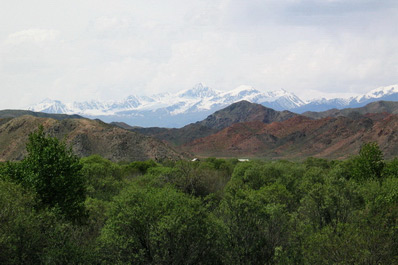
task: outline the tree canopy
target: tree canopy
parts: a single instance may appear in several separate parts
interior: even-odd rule
[[[162,164],[151,161],[126,163],[115,163],[98,156],[77,159],[64,142],[48,136],[40,129],[29,136],[28,154],[22,162],[0,163],[0,264],[226,264],[230,265],[261,264],[398,264],[398,160],[386,161],[375,143],[365,144],[358,155],[343,161],[332,161],[316,158],[309,158],[302,162],[254,160],[242,163],[235,160],[211,158],[195,162],[187,161],[169,162]],[[82,217],[86,217],[84,222],[78,222]]]

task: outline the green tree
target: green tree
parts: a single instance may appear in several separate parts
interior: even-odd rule
[[[119,193],[125,184],[125,179],[124,177],[127,173],[124,172],[124,167],[99,156],[100,155],[93,155],[88,157],[82,158],[80,161],[82,168],[81,172],[86,180],[87,194],[88,197],[94,198],[107,201],[111,200],[112,197]]]
[[[283,202],[290,200],[290,195],[283,185],[276,184],[269,186],[265,186],[258,190],[243,188],[235,190],[228,190],[220,206],[221,215],[228,230],[228,244],[230,247],[230,254],[235,262],[235,264],[272,264],[275,257],[275,250],[283,251],[287,246],[289,236],[288,229],[289,215]]]
[[[360,150],[359,155],[354,161],[354,166],[353,175],[356,180],[374,179],[382,182],[382,174],[385,163],[383,159],[383,154],[379,147],[377,143],[374,142],[370,142],[363,145]]]
[[[224,243],[221,226],[215,217],[207,213],[206,208],[202,206],[200,199],[191,197],[169,186],[161,188],[145,187],[133,183],[120,193],[111,204],[108,214],[108,219],[103,229],[99,240],[105,264],[223,264],[223,252],[220,248]]]
[[[386,162],[385,166],[383,170],[383,175],[386,177],[392,177],[397,178],[398,176],[398,159],[396,156],[395,158],[387,162]]]
[[[77,156],[73,154],[72,150],[66,146],[66,143],[58,140],[57,138],[46,136],[41,125],[37,131],[29,135],[29,140],[27,144],[27,148],[28,154],[15,171],[13,178],[17,178],[25,186],[32,189],[36,192],[37,202],[37,208],[44,208],[48,207],[55,211],[58,215],[72,221],[78,221],[85,216],[85,212],[84,203],[86,195],[85,181],[81,173],[81,165]]]
[[[0,180],[0,264],[92,264],[94,259],[92,251],[86,242],[86,235],[83,228],[72,224],[63,222],[52,212],[45,210],[39,212],[34,209],[34,203],[35,194],[12,182]]]
[[[34,196],[30,193],[25,191],[21,186],[11,182],[0,180],[0,264],[35,264],[39,263],[39,258],[37,254],[40,250],[42,246],[40,233],[38,233],[37,225],[38,221],[34,214],[32,203]]]

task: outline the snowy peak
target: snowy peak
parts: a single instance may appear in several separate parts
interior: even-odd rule
[[[44,112],[49,113],[60,114],[69,113],[71,112],[69,108],[64,104],[60,101],[56,100],[52,100],[48,98],[46,98],[41,102],[37,104],[34,106],[28,108],[28,110],[39,112]]]
[[[298,113],[302,113],[308,111],[324,111],[328,110],[333,109],[353,108],[362,107],[369,103],[382,100],[387,101],[398,101],[398,85],[389,85],[391,86],[380,87],[373,90],[365,94],[354,97],[346,98],[340,98],[324,99],[326,98],[318,99],[314,99],[309,101],[303,106],[292,109],[291,110]]]
[[[242,85],[230,91],[224,92],[219,95],[222,100],[226,103],[230,104],[234,103],[238,101],[244,100],[255,103],[260,103],[259,100],[260,99],[267,95],[266,94],[261,92],[254,88],[250,86],[244,86]]]
[[[278,110],[289,109],[303,105],[303,101],[293,94],[288,92],[283,89],[269,92],[262,92],[250,86],[242,85],[232,90],[224,92],[212,89],[200,83],[187,90],[181,91],[175,94],[169,93],[164,93],[151,96],[140,96],[132,95],[121,101],[113,101],[109,102],[93,101],[77,102],[64,104],[60,101],[47,99],[40,103],[29,108],[31,110],[52,113],[61,113],[86,115],[90,116],[111,115],[127,115],[126,113],[142,115],[142,112],[148,111],[166,113],[173,115],[185,114],[216,110],[242,100],[246,100],[254,103],[258,103]]]
[[[383,100],[398,101],[398,85],[380,87],[358,97],[325,99],[325,98],[305,102],[294,94],[282,89],[271,91],[261,91],[251,86],[243,85],[229,91],[217,91],[200,83],[189,89],[175,93],[170,92],[148,96],[142,96],[132,95],[122,100],[116,101],[92,101],[66,103],[56,100],[47,99],[29,108],[29,110],[51,113],[78,114],[85,117],[99,118],[109,121],[123,121],[132,125],[145,126],[162,126],[166,127],[181,126],[206,118],[211,113],[242,100],[260,104],[278,111],[285,110],[290,110],[297,113],[308,111],[323,111],[334,108],[340,109],[351,107],[360,107],[374,101]]]
[[[74,102],[72,106],[72,109],[88,110],[93,109],[98,109],[105,110],[107,107],[106,103],[100,102],[101,101],[97,101],[91,100],[93,101],[79,102]]]
[[[382,87],[377,88],[363,95],[354,98],[358,103],[366,101],[373,99],[377,99],[392,95],[398,93],[398,84],[394,85]]]
[[[239,98],[237,97],[243,98],[248,97],[252,95],[261,93],[261,92],[250,86],[242,85],[230,91],[224,93],[225,96],[234,97]]]
[[[287,91],[283,89],[279,89],[279,90],[268,92],[268,94],[269,98],[277,100],[281,99],[289,101],[293,104],[290,105],[293,107],[301,106],[305,104],[306,103],[294,94]]]
[[[275,97],[289,96],[293,95],[293,94],[281,88],[281,89],[269,92],[268,93],[270,97],[272,97],[277,98]]]
[[[216,96],[218,94],[217,91],[216,91],[202,85],[204,84],[200,83],[199,83],[191,89],[182,91],[177,94],[179,97],[184,98],[208,98]]]

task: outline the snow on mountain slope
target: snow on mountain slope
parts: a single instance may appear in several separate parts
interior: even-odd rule
[[[27,109],[34,111],[58,114],[72,113],[74,111],[60,101],[56,100],[52,100],[47,98],[41,102],[37,104],[33,107]]]
[[[363,95],[353,98],[353,100],[354,100],[359,103],[367,101],[374,99],[378,99],[382,98],[398,93],[398,84],[396,84],[394,85],[382,87],[377,88]]]
[[[177,96],[183,98],[203,98],[208,98],[212,97],[217,96],[220,92],[207,87],[204,87],[203,84],[199,83],[191,89],[185,90],[177,93]]]
[[[340,109],[351,107],[360,107],[377,100],[387,100],[398,101],[398,85],[393,85],[384,87],[380,87],[360,96],[348,98],[320,99],[305,102],[292,93],[282,89],[274,91],[263,92],[250,86],[241,86],[229,91],[218,91],[205,86],[199,83],[192,88],[175,93],[163,93],[150,96],[143,96],[131,95],[123,100],[115,101],[92,101],[68,103],[63,103],[57,100],[46,99],[42,102],[30,107],[29,110],[41,112],[53,113],[76,114],[92,118],[99,118],[105,121],[122,121],[131,125],[144,126],[152,126],[179,127],[205,118],[212,113],[234,103],[242,100],[246,100],[250,102],[257,103],[276,110],[290,110],[294,112],[301,113],[308,111],[323,111],[334,108]]]
[[[270,103],[275,101],[285,108],[290,108],[300,106],[304,104],[297,96],[284,90],[280,90],[271,92],[262,92],[249,86],[240,86],[233,90],[225,92],[219,91],[206,87],[201,84],[198,84],[191,89],[181,91],[175,94],[167,93],[155,95],[148,97],[142,97],[133,95],[121,101],[106,102],[92,101],[68,103],[65,104],[59,101],[46,99],[46,100],[36,105],[30,107],[29,110],[36,111],[54,113],[62,113],[86,115],[116,115],[121,112],[130,111],[152,111],[163,110],[167,112],[171,115],[175,115],[190,112],[197,112],[226,106],[238,101],[245,100],[256,103]]]
[[[365,94],[354,97],[346,98],[340,98],[324,99],[326,98],[310,100],[304,105],[297,107],[289,109],[294,112],[301,113],[308,111],[324,111],[335,108],[337,109],[350,108],[362,107],[369,103],[376,101],[382,100],[389,101],[398,101],[398,84],[393,85],[382,87],[377,88]]]

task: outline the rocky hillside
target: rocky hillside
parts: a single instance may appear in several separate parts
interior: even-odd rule
[[[66,119],[58,120],[51,118],[41,118],[28,115],[14,118],[0,119],[0,161],[17,160],[21,159],[26,155],[25,146],[29,134],[38,128],[39,125],[43,125],[46,133],[57,138],[66,140],[76,154],[82,157],[94,154],[98,154],[113,161],[131,161],[152,159],[156,160],[175,159],[179,159],[181,156],[166,144],[147,136],[110,125],[97,120],[79,119]]]
[[[385,113],[380,114],[369,114],[358,116],[354,118],[340,116],[336,117],[329,117],[315,120],[301,116],[297,116],[285,121],[268,124],[257,122],[238,123],[226,128],[215,134],[195,140],[185,145],[183,149],[197,155],[208,156],[259,157],[276,158],[301,159],[309,156],[331,158],[344,158],[357,153],[364,142],[377,141],[387,158],[398,155],[398,115]]]

